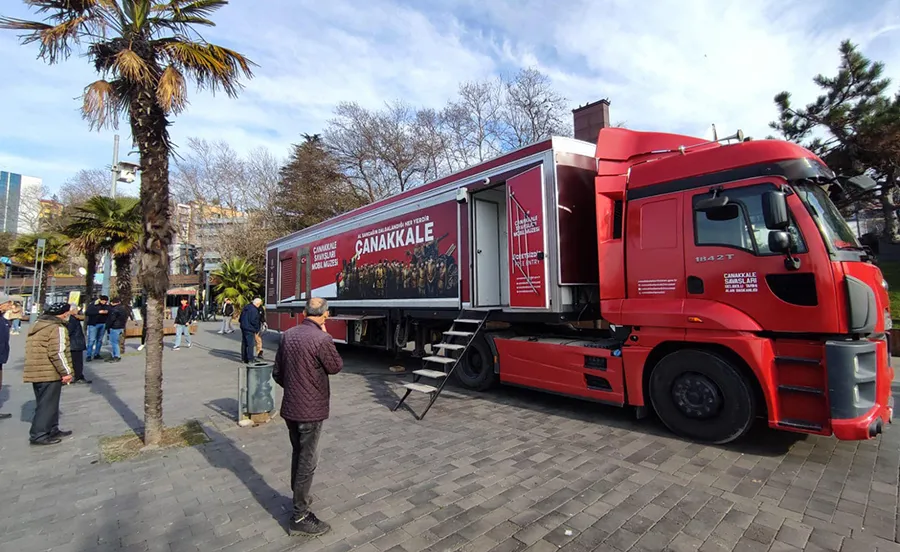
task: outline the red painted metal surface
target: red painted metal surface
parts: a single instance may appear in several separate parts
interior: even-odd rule
[[[509,273],[509,307],[514,308],[518,307],[531,308],[546,308],[548,304],[547,260],[546,241],[547,224],[544,206],[544,189],[542,177],[542,166],[538,166],[507,180],[508,257],[507,266]]]

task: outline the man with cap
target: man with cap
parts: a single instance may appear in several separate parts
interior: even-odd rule
[[[70,435],[71,431],[59,430],[59,405],[62,385],[71,383],[74,375],[67,324],[71,308],[68,303],[62,302],[46,306],[43,313],[31,328],[26,339],[23,381],[33,385],[36,406],[30,432],[30,441],[32,445],[51,445],[59,443],[62,437]]]
[[[9,341],[10,339],[10,322],[2,315],[14,306],[9,295],[0,292],[0,392],[2,392],[3,369],[3,365],[7,363],[10,351]],[[10,413],[0,413],[0,420],[12,418]]]

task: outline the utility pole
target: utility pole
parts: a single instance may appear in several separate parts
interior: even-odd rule
[[[114,199],[116,196],[116,189],[118,177],[118,164],[119,142],[119,135],[114,135],[114,147],[111,171],[112,176],[111,181],[110,196]],[[103,275],[101,294],[109,297],[110,289],[110,282],[112,266],[112,256],[110,251],[107,251],[104,256]]]

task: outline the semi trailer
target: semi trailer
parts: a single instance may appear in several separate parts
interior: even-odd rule
[[[810,151],[788,141],[744,139],[741,133],[722,140],[602,127],[595,142],[557,136],[513,151],[446,177],[378,201],[273,241],[267,248],[265,300],[270,328],[283,331],[300,322],[307,297],[327,298],[332,315],[325,326],[335,342],[398,351],[405,348],[444,369],[416,371],[437,379],[449,371],[462,386],[483,391],[498,382],[614,405],[632,407],[640,418],[654,411],[672,432],[697,441],[723,443],[743,437],[756,418],[764,418],[771,428],[855,440],[875,438],[893,418],[887,282],[830,200],[847,182]],[[428,391],[433,404],[441,385],[406,384],[408,391]]]

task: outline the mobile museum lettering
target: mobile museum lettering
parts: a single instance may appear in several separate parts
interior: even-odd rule
[[[434,238],[434,222],[429,222],[429,217],[427,216],[397,223],[391,226],[370,231],[359,235],[355,245],[355,252],[359,255],[412,246],[431,242]]]
[[[741,272],[737,273],[724,273],[725,293],[754,293],[758,291],[758,285],[757,272]]]

